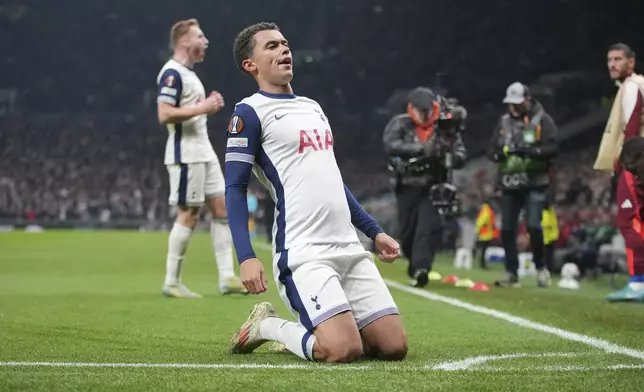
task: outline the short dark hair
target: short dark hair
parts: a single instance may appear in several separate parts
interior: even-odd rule
[[[626,57],[626,58],[631,59],[635,59],[636,53],[627,45],[623,43],[616,43],[610,46],[608,51],[622,51]]]
[[[635,136],[628,139],[624,144],[622,150],[620,154],[620,163],[624,169],[630,172],[634,172],[640,160],[644,158],[644,137],[639,136]]]
[[[244,73],[248,73],[242,66],[243,61],[251,57],[254,47],[255,42],[254,37],[257,32],[268,30],[275,30],[279,31],[279,27],[275,23],[269,22],[261,22],[245,28],[236,36],[233,47],[233,53],[235,62],[239,70]]]

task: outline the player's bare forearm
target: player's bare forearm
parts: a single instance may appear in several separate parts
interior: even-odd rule
[[[188,107],[175,107],[171,105],[164,103],[158,103],[158,119],[161,124],[172,124],[179,123],[187,121],[196,116],[204,114],[204,108],[200,106]]]

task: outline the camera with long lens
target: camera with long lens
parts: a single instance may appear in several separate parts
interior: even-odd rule
[[[448,182],[444,182],[432,186],[429,191],[429,197],[432,203],[438,212],[440,216],[451,217],[458,215],[460,212],[460,202],[457,196],[458,195],[456,186]]]
[[[463,131],[464,129],[464,123],[467,113],[464,107],[460,106],[455,98],[448,98],[438,95],[437,100],[439,108],[439,113],[436,122],[436,131],[438,132],[438,136],[453,136]]]
[[[439,156],[444,157],[444,165],[450,172],[453,167],[452,158],[451,141],[461,132],[464,130],[464,121],[467,115],[465,109],[459,105],[457,100],[440,96],[438,97],[439,109],[440,107],[435,129],[437,141],[442,146],[442,150]],[[457,188],[451,182],[451,174],[446,177],[443,181],[432,186],[429,191],[429,197],[440,216],[451,217],[460,214],[460,204],[457,194]]]
[[[436,134],[436,142],[440,147],[439,156],[445,160],[444,164],[450,170],[452,166],[451,149],[451,141],[456,135],[464,130],[464,121],[467,114],[464,108],[460,106],[455,98],[448,98],[441,96],[437,96],[434,105],[434,113],[429,115],[436,119],[434,122],[434,131]],[[398,175],[403,175],[412,176],[425,174],[435,164],[436,157],[429,157],[421,156],[408,159],[404,159],[400,157],[393,157],[389,160],[388,167],[389,171]]]

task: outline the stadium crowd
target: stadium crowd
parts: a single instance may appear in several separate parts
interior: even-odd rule
[[[134,127],[127,118],[101,118],[93,116],[75,119],[72,123],[64,116],[10,117],[3,118],[0,134],[0,201],[0,213],[2,217],[54,220],[76,219],[87,220],[91,219],[157,217],[162,211],[159,206],[167,179],[157,161],[158,151],[164,147],[162,137],[145,132],[145,127],[136,126],[137,133],[125,131]]]
[[[132,116],[118,117],[90,115],[77,118],[72,122],[64,115],[44,115],[40,116],[7,116],[0,118],[0,218],[19,218],[31,220],[101,220],[127,218],[155,221],[169,219],[172,213],[167,205],[168,177],[159,155],[164,151],[167,135],[154,118],[136,122]],[[362,168],[363,161],[344,159],[341,163],[346,182],[353,188],[364,191],[386,187],[386,180],[377,169]],[[213,141],[220,156],[223,156],[223,136],[213,132]],[[348,152],[349,148],[342,147],[338,150]]]
[[[159,151],[163,151],[166,139],[165,132],[156,123],[154,118],[136,122],[132,116],[124,118],[92,115],[77,118],[73,123],[63,115],[44,116],[6,116],[0,119],[0,216],[7,218],[34,217],[41,219],[70,219],[129,218],[164,219],[168,218],[167,197],[167,175],[159,157]],[[607,209],[611,206],[608,179],[594,172],[591,167],[595,149],[591,148],[562,156],[558,162],[556,176],[555,203],[564,207]],[[350,135],[339,134],[338,138],[348,140],[336,143],[341,169],[346,182],[358,194],[367,197],[379,196],[389,191],[388,178],[384,170],[384,163],[379,154],[369,154],[369,150],[376,150],[378,140],[366,145],[350,139]],[[492,180],[473,178],[463,194],[475,197],[483,182]],[[221,156],[221,138],[214,134],[212,140]],[[465,197],[465,202],[475,206],[477,198]]]

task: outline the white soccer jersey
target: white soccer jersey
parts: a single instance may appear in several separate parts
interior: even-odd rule
[[[359,242],[353,223],[363,231],[381,231],[377,225],[359,206],[344,184],[333,151],[333,134],[326,117],[318,103],[310,99],[289,94],[271,94],[260,91],[237,104],[229,125],[226,155],[226,177],[229,218],[237,219],[236,212],[247,207],[234,205],[236,198],[229,197],[235,187],[244,187],[248,182],[250,175],[249,164],[257,177],[269,190],[276,204],[277,214],[273,230],[275,251],[280,252],[296,246],[311,244],[346,244]],[[247,256],[252,257],[252,250],[243,245],[247,241],[235,229],[236,224],[230,221],[240,262]]]
[[[321,323],[339,313],[350,311],[360,329],[384,315],[398,314],[397,307],[378,271],[369,252],[365,251],[358,238],[356,227],[373,240],[382,230],[360,205],[344,184],[333,152],[334,138],[326,117],[318,104],[310,99],[289,94],[269,94],[261,91],[237,104],[229,125],[226,155],[226,204],[234,245],[240,262],[255,257],[249,238],[246,193],[252,171],[269,190],[276,204],[276,214],[274,228],[274,276],[281,298],[305,328],[311,331]]]
[[[207,129],[207,115],[203,114],[181,123],[167,125],[169,135],[166,145],[165,158],[164,162],[166,165],[173,164],[196,163],[209,162],[217,158],[209,139]],[[195,106],[205,99],[205,89],[194,71],[174,59],[170,59],[163,67],[157,77],[158,94],[157,102],[163,102],[178,107],[188,107]]]

